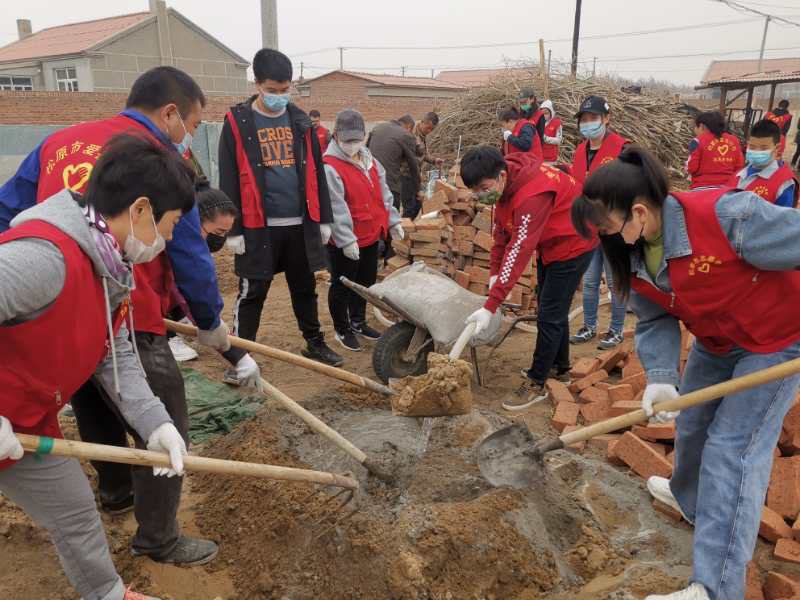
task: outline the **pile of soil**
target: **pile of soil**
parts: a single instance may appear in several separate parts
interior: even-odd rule
[[[472,407],[471,383],[473,370],[468,362],[437,353],[430,353],[427,358],[428,370],[424,375],[407,377],[390,382],[397,395],[392,397],[392,411],[396,416],[432,416],[459,415],[469,413]]]

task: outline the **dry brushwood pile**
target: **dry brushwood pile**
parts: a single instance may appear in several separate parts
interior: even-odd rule
[[[559,161],[571,162],[576,147],[580,140],[575,114],[582,100],[591,94],[605,97],[611,108],[611,128],[622,136],[655,152],[673,176],[683,177],[682,170],[688,152],[687,147],[693,135],[691,122],[680,108],[685,105],[666,96],[639,95],[623,92],[618,86],[599,80],[589,81],[558,78],[550,80],[549,98],[554,104],[556,115],[562,120],[564,139],[561,145]],[[501,132],[497,118],[499,112],[513,105],[521,88],[533,86],[544,100],[542,80],[504,78],[496,80],[485,87],[476,88],[451,100],[439,109],[440,122],[430,139],[432,154],[454,161],[458,152],[459,136],[461,136],[461,152],[480,144],[490,143],[499,147],[502,141]]]

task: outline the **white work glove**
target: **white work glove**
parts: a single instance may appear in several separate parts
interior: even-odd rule
[[[491,290],[498,277],[497,275],[492,275],[494,276],[490,276],[489,283],[489,289]]]
[[[153,467],[154,476],[163,476],[172,477],[176,475],[181,476],[184,474],[184,467],[183,458],[187,453],[186,446],[184,441],[180,434],[172,423],[167,422],[162,424],[153,431],[149,437],[147,443],[147,449],[156,452],[165,452],[169,454],[171,464],[173,468],[161,467]]]
[[[10,459],[17,460],[21,459],[24,454],[24,450],[13,432],[10,421],[7,418],[0,416],[0,460]]]
[[[241,255],[245,253],[245,243],[243,234],[236,236],[228,236],[225,241],[225,245],[230,249],[237,255]]]
[[[324,246],[328,244],[332,235],[332,229],[331,225],[327,224],[320,224],[320,232],[322,244]]]
[[[202,344],[220,352],[225,352],[230,349],[229,330],[225,322],[221,318],[218,327],[212,330],[206,330],[198,329],[198,341]]]
[[[512,131],[508,130],[503,130],[503,137],[504,141],[507,141],[509,137],[510,137],[513,135]]]
[[[490,311],[482,307],[467,317],[466,322],[467,324],[472,323],[476,323],[476,327],[472,337],[479,335],[489,324],[493,315]]]
[[[646,385],[642,401],[642,409],[654,422],[665,423],[673,420],[680,414],[676,411],[674,412],[664,411],[654,414],[653,406],[658,403],[674,399],[679,396],[677,389],[674,385],[654,383]]]
[[[360,257],[360,251],[357,242],[353,242],[343,248],[343,254],[349,259],[354,261],[358,261]]]
[[[390,232],[393,239],[401,240],[405,238],[405,232],[401,224],[398,223],[390,228]]]
[[[245,354],[237,363],[235,367],[236,371],[236,375],[241,385],[252,387],[258,389],[261,376],[260,369],[257,363],[249,354]]]

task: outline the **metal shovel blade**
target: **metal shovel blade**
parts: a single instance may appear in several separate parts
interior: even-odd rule
[[[543,468],[535,459],[524,453],[531,450],[535,441],[527,427],[519,424],[514,424],[494,432],[483,440],[478,449],[478,465],[481,473],[491,485],[496,487],[507,486],[518,488],[526,488],[541,480],[543,475]]]

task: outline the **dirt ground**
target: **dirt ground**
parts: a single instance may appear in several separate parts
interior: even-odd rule
[[[515,332],[487,361],[488,347],[478,350],[485,386],[474,388],[474,410],[468,415],[436,419],[426,431],[420,419],[392,417],[388,399],[275,361],[259,360],[265,378],[332,426],[398,478],[392,487],[370,477],[357,463],[277,405],[265,399],[264,411],[229,434],[192,451],[208,456],[352,473],[362,484],[349,505],[333,514],[332,490],[281,482],[211,475],[187,477],[180,519],[185,531],[218,540],[221,555],[208,566],[185,570],[130,556],[129,540],[136,527],[132,514],[104,518],[115,562],[125,581],[166,600],[305,599],[554,600],[637,599],[653,592],[668,592],[683,587],[691,568],[691,530],[653,511],[642,481],[625,470],[614,467],[588,449],[582,455],[560,451],[550,455],[540,484],[526,491],[490,487],[477,470],[475,448],[483,437],[516,419],[523,419],[535,435],[551,436],[552,406],[545,401],[514,418],[500,408],[501,398],[520,383],[519,370],[529,365],[534,339],[531,333]],[[0,497],[0,597],[18,600],[75,599],[47,537],[20,510]],[[295,324],[285,280],[281,277],[273,284],[263,318],[259,342],[298,353],[304,344]],[[200,348],[201,358],[190,366],[218,379],[226,365],[220,357]],[[228,255],[220,258],[221,283],[229,315],[236,289]],[[369,350],[358,354],[346,353],[345,368],[374,379]],[[327,307],[327,284],[321,278],[318,288],[321,321],[332,344],[332,329]],[[595,344],[573,348],[573,358],[595,354]],[[766,569],[771,565],[766,549],[759,546],[757,562]],[[601,308],[601,331],[608,321],[608,306]],[[65,435],[75,436],[74,425],[65,420]],[[332,523],[331,514],[350,516],[339,524]]]

